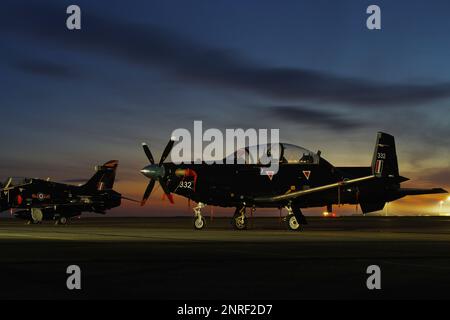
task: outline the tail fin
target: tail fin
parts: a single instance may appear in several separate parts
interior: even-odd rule
[[[385,133],[379,132],[377,135],[377,139],[374,153],[372,163],[372,174],[383,177],[398,177],[399,173],[397,157],[396,153],[395,140],[393,136]]]
[[[112,189],[115,181],[116,171],[118,164],[118,160],[112,160],[107,162],[101,166],[96,166],[96,172],[90,179],[87,183],[82,187],[92,191],[96,190],[99,191],[104,190],[108,190]]]

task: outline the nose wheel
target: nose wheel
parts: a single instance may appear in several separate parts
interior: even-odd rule
[[[31,211],[31,218],[34,223],[41,223],[43,220],[43,213],[41,209],[36,208],[32,208]]]
[[[200,230],[204,228],[206,224],[206,222],[204,218],[205,217],[199,217],[195,219],[194,220],[194,227],[196,230]]]
[[[196,207],[193,208],[194,212],[194,222],[193,224],[195,229],[198,230],[202,230],[206,225],[206,221],[202,215],[201,212],[201,208],[202,210],[205,206],[206,208],[206,204],[199,202]]]

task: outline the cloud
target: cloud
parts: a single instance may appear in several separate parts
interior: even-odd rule
[[[273,106],[269,107],[257,108],[254,109],[264,110],[267,116],[272,119],[275,118],[280,120],[297,124],[301,124],[317,126],[337,131],[344,131],[352,129],[356,129],[368,125],[364,122],[359,120],[354,120],[339,113],[308,108],[303,106]]]
[[[113,57],[124,61],[142,66],[160,68],[178,79],[204,85],[236,90],[288,101],[309,100],[330,103],[341,103],[360,107],[407,106],[416,105],[450,97],[450,83],[442,83],[426,85],[412,84],[384,84],[361,79],[349,78],[322,72],[296,68],[276,68],[255,63],[233,52],[211,48],[153,26],[133,24],[107,17],[107,12],[97,15],[87,10],[82,11],[82,31],[70,31],[65,28],[65,3],[42,4],[38,5],[28,5],[25,11],[20,7],[12,5],[7,16],[0,20],[0,32],[10,32],[24,36],[37,37],[62,46],[72,51],[77,50]]]
[[[67,66],[66,65],[40,60],[31,59],[27,58],[22,60],[12,61],[11,66],[26,73],[38,76],[45,76],[59,78],[70,78],[77,77],[79,74]]]
[[[435,184],[438,186],[450,186],[450,166],[446,168],[444,168],[428,169],[421,173],[420,176],[420,180],[433,184]]]

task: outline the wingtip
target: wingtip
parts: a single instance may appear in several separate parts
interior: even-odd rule
[[[442,193],[440,194],[448,193],[448,191],[442,188],[432,188],[431,191],[432,189],[433,193]]]

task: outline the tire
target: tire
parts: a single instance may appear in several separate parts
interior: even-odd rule
[[[194,225],[194,229],[198,230],[202,230],[206,225],[206,219],[205,221],[204,217],[200,217],[202,218],[194,218],[193,225]]]
[[[243,230],[247,229],[248,225],[247,221],[248,222],[246,217],[242,218],[241,216],[234,216],[232,222],[234,229],[239,230]]]
[[[44,218],[42,210],[37,208],[32,208],[31,211],[31,217],[35,224],[38,223],[40,223],[43,219]]]
[[[295,216],[296,215],[291,214],[286,217],[286,223],[289,230],[294,231],[301,231],[301,226],[298,222]]]
[[[68,219],[65,217],[61,217],[58,219],[58,223],[62,225],[66,225],[68,223]]]

